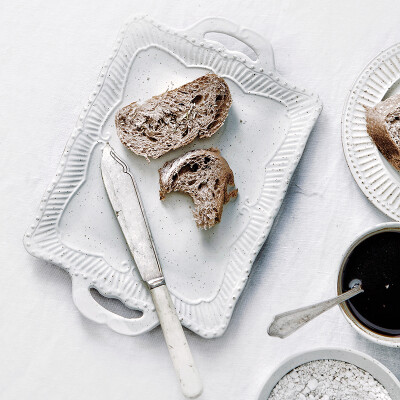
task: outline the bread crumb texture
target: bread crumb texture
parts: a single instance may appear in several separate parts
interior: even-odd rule
[[[115,121],[118,136],[122,143],[133,152],[147,158],[157,158],[170,151],[191,143],[196,137],[205,138],[212,136],[223,124],[227,116],[232,100],[228,85],[223,79],[212,73],[203,76],[178,88],[153,97],[141,104],[135,102],[123,108],[116,114]]]
[[[371,108],[367,108],[366,113],[367,131],[383,156],[398,170],[400,170],[400,94],[391,97]]]
[[[183,192],[191,196],[195,206],[193,213],[197,226],[203,229],[208,229],[221,221],[224,204],[228,203],[231,198],[236,198],[238,193],[237,189],[228,192],[228,186],[234,186],[234,175],[226,160],[221,155],[219,150],[214,148],[190,151],[182,156],[170,161],[166,162],[163,167],[159,169],[160,183],[160,199],[163,200],[168,192],[177,191]]]

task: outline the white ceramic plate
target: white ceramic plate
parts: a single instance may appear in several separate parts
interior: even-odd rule
[[[313,126],[322,108],[318,97],[290,84],[276,73],[271,45],[257,34],[221,18],[206,19],[185,30],[173,30],[142,17],[129,20],[123,27],[112,54],[101,71],[99,81],[67,144],[55,178],[42,200],[39,213],[25,237],[25,247],[32,254],[65,268],[72,276],[74,302],[84,315],[123,334],[134,335],[151,330],[159,323],[150,297],[137,272],[109,203],[102,183],[99,166],[101,150],[107,139],[129,166],[137,180],[168,286],[183,325],[204,337],[215,337],[223,334],[231,317],[234,306],[245,285],[255,257],[266,239]],[[233,98],[233,105],[223,128],[210,139],[196,141],[184,149],[174,151],[150,163],[127,150],[120,143],[115,133],[114,116],[117,109],[134,101],[141,101],[196,78],[211,70],[227,79]],[[194,148],[207,148],[211,146],[218,147],[233,169],[239,197],[225,206],[221,223],[206,232],[196,228],[191,212],[192,203],[189,197],[178,193],[169,194],[163,204],[159,200],[158,169],[166,161]],[[126,318],[108,311],[92,298],[89,288],[95,288],[104,296],[118,299],[130,308],[142,311],[141,318]],[[206,32],[220,32],[247,44],[255,54],[254,60],[240,52],[228,50],[220,43],[203,38]]]
[[[267,400],[276,384],[288,373],[295,368],[305,363],[317,360],[326,359],[337,360],[350,363],[370,373],[386,389],[393,400],[400,399],[400,383],[390,370],[376,360],[369,356],[358,351],[335,348],[323,348],[297,354],[284,361],[269,378],[265,384],[259,396],[258,400]]]
[[[394,220],[400,221],[400,173],[386,161],[373,142],[366,131],[365,106],[371,107],[390,96],[400,92],[400,44],[396,44],[380,54],[368,64],[355,83],[350,93],[346,103],[342,119],[342,141],[345,155],[352,174],[361,189],[371,202],[379,209]]]

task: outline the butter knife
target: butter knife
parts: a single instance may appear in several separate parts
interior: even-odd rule
[[[116,154],[108,143],[103,150],[101,162],[101,171],[103,180],[108,196],[137,267],[144,282],[146,282],[151,294],[159,319],[172,362],[179,380],[183,394],[189,398],[196,398],[202,393],[202,384],[183,330],[167,288],[145,213],[136,182],[128,167]]]

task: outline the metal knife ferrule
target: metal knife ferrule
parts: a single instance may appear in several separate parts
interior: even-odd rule
[[[160,276],[160,277],[152,279],[146,282],[148,286],[149,289],[151,290],[155,288],[166,284],[164,276]]]

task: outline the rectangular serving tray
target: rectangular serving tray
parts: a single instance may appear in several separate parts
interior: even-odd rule
[[[322,108],[319,97],[289,83],[275,71],[273,52],[270,43],[257,34],[222,18],[208,18],[185,30],[173,30],[144,17],[134,17],[123,26],[113,52],[102,69],[95,89],[81,115],[64,151],[55,178],[42,199],[38,215],[23,239],[26,249],[33,255],[58,265],[68,271],[72,278],[73,299],[79,310],[87,317],[123,334],[136,335],[150,330],[159,324],[150,296],[139,275],[107,198],[100,174],[100,156],[104,144],[109,141],[118,154],[126,161],[137,180],[168,286],[183,325],[205,338],[221,336],[226,329],[237,301],[244,287],[257,254],[267,237],[313,126]],[[123,147],[116,135],[114,117],[117,109],[134,101],[141,101],[183,84],[211,71],[225,78],[232,93],[233,103],[225,124],[212,138],[197,140],[183,149],[177,150],[149,163]],[[159,201],[158,169],[167,161],[192,149],[218,147],[234,172],[239,198],[225,205],[221,223],[207,231],[198,230],[193,219],[191,198],[179,193],[169,194],[164,202]],[[143,312],[141,318],[125,318],[102,307],[91,295],[90,288],[95,288],[104,296],[118,299],[128,307]],[[240,52],[226,49],[221,43],[203,38],[207,32],[218,32],[237,39],[249,46],[258,57],[254,60]]]

